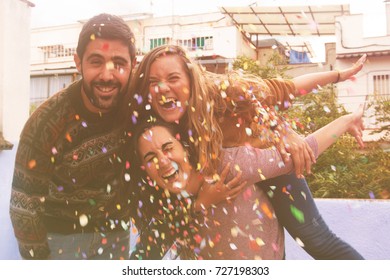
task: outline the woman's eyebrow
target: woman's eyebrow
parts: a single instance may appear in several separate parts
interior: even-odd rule
[[[174,142],[171,141],[167,142],[162,145],[162,149],[163,149],[167,146],[171,144],[174,144],[172,143]]]
[[[148,156],[156,154],[153,152],[148,152],[144,155],[143,159],[146,159]]]
[[[161,148],[162,150],[164,149],[168,146],[174,143],[172,141],[168,141],[170,142],[167,142],[163,144],[162,144]],[[143,158],[146,159],[148,156],[156,154],[154,152],[150,151],[151,152],[147,152],[144,156]]]

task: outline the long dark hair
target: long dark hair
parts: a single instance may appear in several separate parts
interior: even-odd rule
[[[135,254],[134,258],[143,259],[156,259],[161,258],[172,245],[177,240],[185,241],[185,251],[186,258],[195,258],[193,233],[197,231],[195,226],[191,217],[191,207],[193,198],[184,196],[179,194],[172,194],[156,185],[147,175],[142,166],[138,153],[138,143],[139,139],[145,131],[154,127],[159,126],[165,127],[173,136],[178,135],[179,128],[177,124],[164,122],[164,121],[155,117],[150,119],[146,119],[138,123],[132,135],[132,141],[128,142],[127,153],[128,157],[131,161],[132,178],[130,211],[134,223],[140,232],[141,248]]]

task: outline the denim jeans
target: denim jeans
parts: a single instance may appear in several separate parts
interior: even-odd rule
[[[94,232],[70,234],[67,235],[55,233],[48,233],[48,241],[51,252],[50,259],[63,260],[81,260],[85,259],[92,260],[108,260],[112,259],[116,260],[121,259],[129,260],[130,242],[130,231],[115,231],[117,232],[103,233]]]
[[[293,174],[288,174],[257,183],[258,186],[268,193],[276,214],[280,222],[289,233],[296,241],[298,239],[304,244],[303,249],[315,259],[330,260],[360,260],[364,258],[353,248],[334,234],[329,228],[321,216],[317,208],[309,188],[305,179],[299,179]]]

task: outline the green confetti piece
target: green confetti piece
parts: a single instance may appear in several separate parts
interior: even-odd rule
[[[96,205],[96,204],[95,200],[91,199],[88,200],[90,205],[92,206]]]
[[[292,205],[290,205],[290,209],[292,214],[296,219],[299,223],[304,223],[304,215],[302,211]]]

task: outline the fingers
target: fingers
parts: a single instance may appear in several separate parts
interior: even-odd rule
[[[303,178],[304,162],[303,158],[303,154],[301,151],[297,151],[292,154],[292,159],[294,164],[295,170],[295,171],[297,178]]]
[[[367,54],[363,54],[365,55],[362,55],[362,57],[360,57],[358,61],[357,60],[356,64],[364,64],[365,63],[367,58]]]
[[[237,187],[240,181],[242,175],[242,171],[238,171],[235,177],[225,184],[226,187],[230,189],[233,189]]]
[[[223,183],[224,182],[230,170],[230,167],[231,163],[229,162],[223,169],[222,173],[221,171],[220,179]]]
[[[305,149],[304,151],[304,155],[305,167],[307,174],[311,174],[311,167],[313,160],[312,162],[312,157],[309,152],[308,149]]]
[[[229,200],[234,199],[241,193],[242,189],[246,186],[247,182],[245,181],[235,187],[231,189],[230,190],[226,199]]]
[[[361,136],[358,136],[354,138],[356,139],[358,144],[360,148],[364,148],[364,143]]]
[[[280,154],[284,163],[288,162],[290,160],[290,156],[286,149],[286,147],[284,143],[282,142],[280,143],[276,146],[276,147]]]

